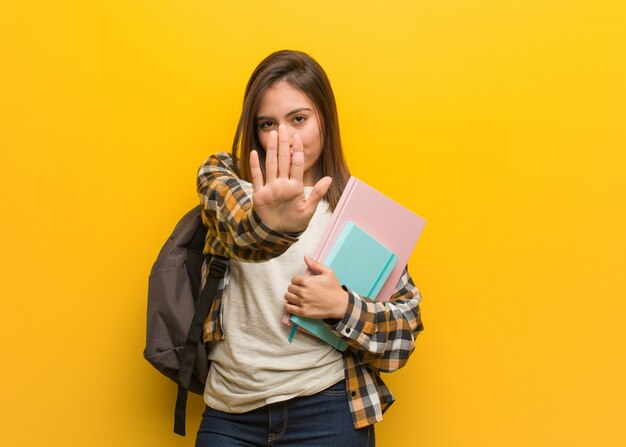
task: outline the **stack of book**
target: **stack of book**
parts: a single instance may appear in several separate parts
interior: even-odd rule
[[[313,257],[332,269],[340,283],[362,296],[373,300],[386,301],[391,297],[426,223],[422,218],[358,179],[352,176],[347,184],[318,247]],[[293,326],[290,336],[290,341],[294,336],[297,328],[316,336],[342,352],[347,348],[347,343],[338,336],[321,320],[286,314],[283,321]]]

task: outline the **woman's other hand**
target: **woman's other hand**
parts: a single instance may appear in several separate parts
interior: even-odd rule
[[[293,137],[293,154],[290,147],[289,136],[285,127],[281,125],[277,132],[271,132],[266,152],[266,178],[264,182],[257,151],[252,151],[250,155],[250,161],[253,189],[253,208],[262,221],[272,229],[283,233],[299,232],[305,230],[314,214],[320,200],[324,197],[330,186],[332,181],[331,177],[324,177],[316,183],[308,199],[304,195],[304,156],[302,139],[297,133]]]
[[[294,276],[285,295],[285,311],[300,316],[321,319],[331,318],[336,319],[343,319],[348,305],[348,294],[339,283],[332,269],[316,261],[305,256],[305,263],[314,276]]]

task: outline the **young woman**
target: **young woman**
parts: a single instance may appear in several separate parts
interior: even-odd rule
[[[226,277],[221,283],[204,328],[204,341],[210,345],[211,366],[204,393],[206,408],[197,436],[196,446],[373,446],[373,425],[394,399],[378,374],[403,367],[412,351],[417,334],[423,329],[420,313],[420,295],[406,268],[389,303],[374,302],[341,285],[331,269],[308,257],[314,252],[350,175],[343,156],[334,96],[325,72],[312,58],[302,52],[282,51],[269,55],[254,71],[246,88],[244,102],[231,153],[215,153],[199,168],[198,191],[203,208],[203,221],[208,230],[204,253],[224,256],[231,259]],[[321,319],[350,345],[343,354],[315,337],[299,333],[291,344],[288,340],[290,328],[280,321],[284,312]],[[307,268],[316,275],[303,276]]]

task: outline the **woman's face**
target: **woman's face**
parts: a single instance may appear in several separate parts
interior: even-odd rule
[[[259,140],[264,150],[267,148],[270,132],[274,130],[278,131],[278,125],[285,125],[289,138],[290,147],[292,147],[294,134],[299,134],[302,139],[304,151],[304,185],[313,186],[317,180],[315,167],[322,151],[322,141],[317,110],[309,98],[301,91],[284,82],[279,82],[266,90],[262,97],[256,118],[256,127]]]

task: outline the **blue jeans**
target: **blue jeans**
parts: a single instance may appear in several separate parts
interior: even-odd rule
[[[374,434],[373,425],[358,430],[354,428],[346,394],[345,382],[343,380],[319,393],[309,396],[297,397],[287,401],[275,403],[244,413],[225,413],[206,406],[196,439],[195,447],[243,447],[316,446],[366,447],[374,445]]]

